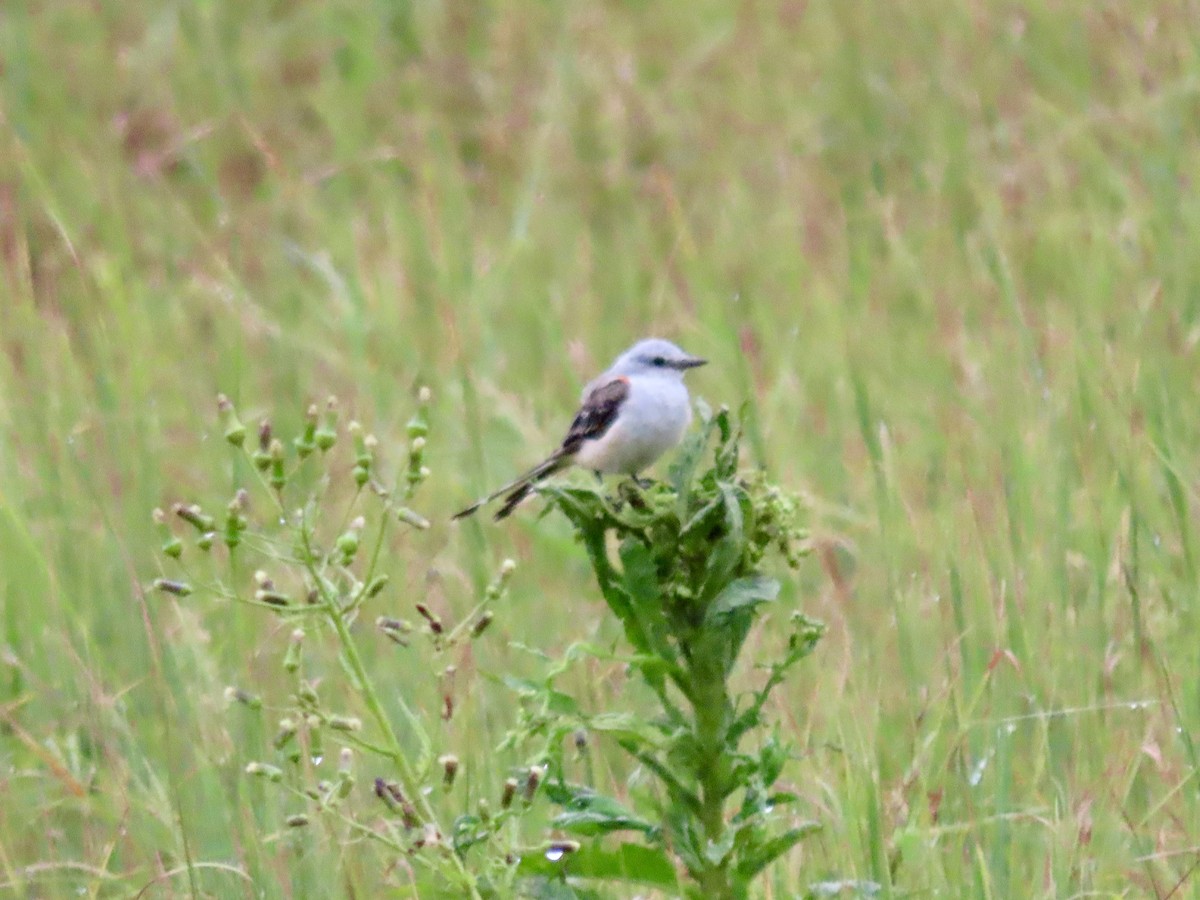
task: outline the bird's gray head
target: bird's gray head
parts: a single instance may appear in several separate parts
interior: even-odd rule
[[[630,348],[617,358],[611,369],[612,373],[624,375],[659,373],[669,373],[681,378],[685,370],[706,364],[706,360],[692,356],[671,342],[663,339],[652,338],[642,340]]]

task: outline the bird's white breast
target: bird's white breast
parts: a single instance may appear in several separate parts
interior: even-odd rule
[[[687,390],[680,377],[644,375],[630,379],[630,394],[622,404],[615,422],[600,438],[583,442],[575,460],[578,465],[600,472],[635,475],[649,466],[664,453],[679,443],[691,419],[691,409]]]

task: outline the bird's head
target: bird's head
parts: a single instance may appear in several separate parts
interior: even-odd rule
[[[659,373],[673,373],[680,378],[686,370],[706,364],[706,360],[688,354],[672,342],[657,338],[649,338],[639,342],[623,353],[615,362],[612,369],[615,373],[627,375]]]

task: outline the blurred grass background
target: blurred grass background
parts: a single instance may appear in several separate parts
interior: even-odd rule
[[[446,524],[453,509],[531,462],[561,436],[583,382],[636,337],[659,333],[714,361],[690,381],[709,402],[755,405],[750,459],[810,498],[817,552],[783,599],[828,622],[831,633],[776,710],[800,755],[790,774],[808,815],[827,826],[771,875],[768,896],[792,897],[816,880],[871,879],[898,896],[1193,896],[1200,827],[1195,739],[1200,731],[1197,625],[1200,342],[1200,8],[1194,3],[863,3],[822,0],[561,3],[254,0],[177,3],[18,0],[0,11],[0,715],[0,884],[20,896],[117,895],[186,893],[181,859],[203,864],[191,886],[210,896],[321,896],[381,889],[390,860],[328,832],[301,843],[279,837],[282,808],[239,775],[269,733],[222,708],[223,685],[242,677],[269,694],[277,675],[278,626],[264,617],[137,593],[159,571],[149,511],[229,477],[212,406],[217,391],[293,430],[306,404],[333,392],[399,456],[416,385],[434,388],[433,478],[423,499],[435,529],[392,547],[397,607],[427,591],[448,615],[469,609],[482,582],[505,555],[522,564],[479,669],[495,673],[528,665],[511,640],[558,653],[573,640],[614,635],[562,525],[525,513],[503,527]],[[512,712],[464,676],[462,709],[447,727],[479,792],[491,794],[512,762],[489,754]],[[594,664],[567,680],[599,709],[621,690],[619,667]],[[423,690],[419,666],[372,644],[376,677]]]

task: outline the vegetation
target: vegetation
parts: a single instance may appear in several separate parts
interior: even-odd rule
[[[655,4],[145,3],[23,2],[0,14],[0,730],[0,885],[16,895],[410,896],[426,886],[412,861],[354,826],[405,818],[370,748],[332,749],[380,738],[364,679],[388,723],[420,716],[431,746],[379,747],[454,776],[429,802],[493,814],[514,782],[516,849],[532,834],[591,844],[566,828],[545,780],[525,809],[543,704],[571,697],[581,718],[619,709],[652,721],[662,704],[601,590],[568,503],[615,504],[618,487],[566,479],[503,526],[448,522],[465,501],[531,463],[561,436],[583,382],[635,337],[659,333],[714,361],[689,382],[712,405],[748,403],[741,468],[801,494],[812,551],[747,633],[733,690],[753,690],[787,650],[795,611],[827,624],[816,652],[785,677],[761,709],[786,753],[767,836],[822,826],[763,870],[755,895],[1179,896],[1195,890],[1200,682],[1196,649],[1200,290],[1200,204],[1191,183],[1200,164],[1200,76],[1190,4],[875,5],[832,2]],[[281,572],[295,549],[270,507],[276,438],[300,497],[330,478],[321,550],[390,509],[387,531],[361,530],[354,566],[380,562],[335,584],[343,600],[388,576],[348,627],[360,667],[340,650],[337,626],[281,617],[271,594],[297,598]],[[595,723],[579,742],[558,743],[573,780],[638,811],[665,797],[651,769]],[[329,753],[302,755],[301,797],[272,780],[279,720],[291,718],[300,748],[319,730]],[[213,599],[230,520],[242,515],[272,539],[246,545],[234,599]],[[340,397],[336,448],[294,467],[310,404]],[[404,501],[422,385],[429,387],[419,495]],[[212,399],[223,392],[245,424],[247,455],[229,449]],[[167,522],[197,593],[150,591],[154,579],[187,580],[162,551]],[[305,812],[323,782],[363,819]],[[350,420],[362,422],[370,476],[358,493]],[[196,529],[172,510],[196,503],[217,527]],[[301,670],[320,704],[298,715]],[[436,643],[434,620],[458,638]]]

